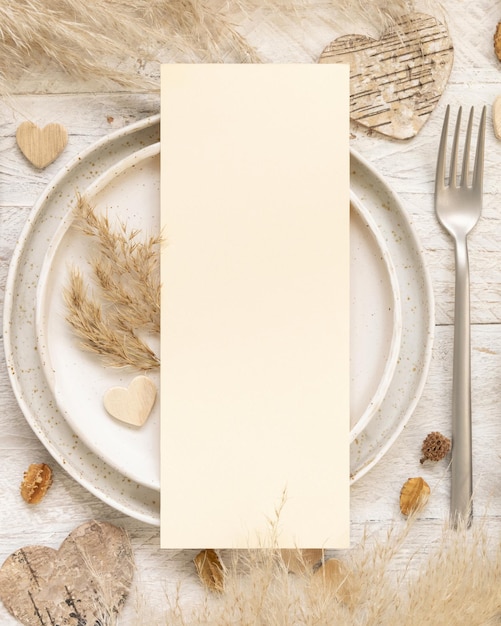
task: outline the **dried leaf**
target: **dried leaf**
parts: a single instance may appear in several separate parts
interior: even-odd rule
[[[419,511],[424,507],[428,500],[430,495],[430,487],[423,478],[419,477],[409,478],[402,487],[400,494],[400,509],[402,513],[407,516],[411,514]]]
[[[354,606],[355,590],[353,579],[345,565],[342,561],[333,558],[326,561],[317,569],[312,578],[313,586],[317,591],[320,586],[329,593],[333,593],[338,601],[350,606]]]
[[[202,551],[195,557],[194,562],[199,577],[205,586],[212,591],[221,592],[224,590],[224,567],[217,553],[212,549],[207,549]]]
[[[301,574],[312,571],[315,565],[322,561],[324,556],[323,550],[319,549],[281,549],[280,554],[285,566],[290,573]]]

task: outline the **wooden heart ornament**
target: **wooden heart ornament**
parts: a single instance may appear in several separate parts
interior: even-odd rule
[[[112,623],[110,618],[119,612],[125,601],[132,583],[134,564],[131,546],[125,531],[110,524],[92,521],[81,525],[68,536],[57,551],[44,546],[29,546],[18,550],[6,559],[0,570],[0,599],[11,614],[25,626],[59,625],[92,626]]]
[[[42,169],[54,161],[64,149],[68,140],[67,132],[64,126],[56,123],[51,123],[42,128],[31,122],[23,122],[18,128],[16,134],[16,140],[20,149],[26,158],[36,167]]]
[[[453,65],[453,46],[446,27],[430,15],[415,13],[401,17],[378,41],[362,35],[347,35],[338,38],[326,47],[318,63],[350,63],[350,117],[359,123],[380,133],[394,138],[403,139],[415,136],[424,124],[435,107],[446,86]]]
[[[104,397],[104,405],[109,414],[121,421],[134,426],[142,426],[148,418],[155,402],[157,390],[153,381],[144,375],[140,375],[133,379],[128,388],[120,387],[114,387],[108,390]]]

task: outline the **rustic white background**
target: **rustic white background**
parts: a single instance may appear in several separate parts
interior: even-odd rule
[[[400,198],[421,240],[432,279],[436,303],[436,335],[430,372],[420,403],[401,436],[377,466],[353,486],[351,506],[353,542],[357,542],[365,528],[376,533],[401,520],[398,503],[399,488],[409,476],[422,475],[432,487],[431,499],[393,565],[403,570],[410,555],[417,551],[425,555],[439,538],[448,511],[450,478],[446,463],[419,465],[421,441],[431,429],[450,434],[453,300],[453,254],[451,242],[436,221],[433,204],[434,169],[440,129],[446,105],[488,105],[484,208],[481,220],[470,237],[472,340],[475,513],[484,516],[498,541],[501,534],[501,312],[501,143],[493,135],[491,105],[501,92],[501,64],[494,55],[492,41],[497,21],[501,19],[501,4],[495,0],[443,0],[443,9],[455,48],[455,59],[450,81],[439,104],[417,138],[396,142],[353,126],[351,143],[386,179]],[[15,549],[32,543],[57,547],[74,527],[92,518],[121,525],[129,531],[138,567],[134,590],[119,624],[134,624],[137,604],[166,606],[165,592],[172,593],[182,581],[181,599],[190,604],[200,588],[192,567],[193,552],[160,552],[158,529],[126,517],[95,498],[65,473],[51,458],[27,424],[11,390],[2,351],[0,371],[0,563]],[[2,301],[8,266],[18,236],[35,200],[63,163],[108,132],[159,111],[159,93],[131,94],[119,90],[103,92],[88,84],[76,84],[48,71],[13,88],[13,95],[0,103],[0,286]],[[333,13],[325,9],[307,19],[282,21],[269,12],[251,16],[241,29],[262,53],[265,60],[315,62],[324,46],[338,34],[353,32],[346,23],[341,28]],[[63,155],[45,170],[37,171],[22,157],[15,143],[15,128],[26,119],[41,125],[58,121],[67,127],[70,141]],[[24,470],[33,462],[48,462],[55,469],[54,483],[45,500],[35,508],[25,504],[18,493]],[[16,623],[0,605],[0,624]],[[326,442],[323,453],[330,453]]]

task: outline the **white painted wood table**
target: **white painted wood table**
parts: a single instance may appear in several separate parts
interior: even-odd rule
[[[425,555],[440,534],[449,506],[450,476],[446,461],[434,466],[419,464],[421,442],[428,432],[438,430],[450,436],[454,279],[452,242],[436,221],[433,203],[434,169],[439,136],[446,105],[488,106],[484,207],[481,219],[470,237],[472,339],[472,382],[475,515],[484,516],[499,538],[501,521],[501,218],[499,199],[501,191],[501,143],[493,135],[490,106],[501,92],[501,65],[493,53],[492,36],[501,14],[496,0],[469,3],[444,0],[444,8],[455,49],[454,67],[446,90],[427,123],[413,140],[392,141],[353,124],[351,145],[379,171],[400,198],[422,243],[435,295],[435,340],[428,378],[420,401],[407,426],[383,459],[351,488],[352,537],[355,544],[365,530],[382,531],[401,518],[398,501],[400,488],[408,477],[422,475],[430,484],[433,495],[394,564],[403,568],[409,555],[419,549]],[[135,624],[136,603],[165,605],[165,592],[173,592],[182,581],[182,597],[188,604],[200,589],[192,565],[193,551],[167,552],[159,550],[159,530],[119,513],[89,493],[55,463],[26,422],[14,396],[2,352],[0,367],[0,562],[20,546],[39,543],[56,548],[73,528],[92,518],[123,526],[130,534],[137,563],[137,572],[132,595],[119,624]],[[14,87],[12,96],[0,102],[0,285],[3,300],[8,265],[20,233],[33,204],[63,163],[110,131],[159,111],[159,93],[134,94],[117,90],[104,92],[48,74]],[[250,41],[260,46],[266,61],[315,62],[324,45],[341,33],[334,28],[335,20],[317,19],[301,22],[303,36],[281,47],[273,42],[273,25],[244,25]],[[63,155],[45,170],[34,170],[21,155],[15,143],[16,127],[27,119],[42,126],[56,120],[67,127],[70,141]],[[24,470],[33,462],[47,462],[54,468],[54,484],[40,506],[26,506],[18,493]],[[6,625],[16,623],[0,605],[0,622]],[[329,454],[327,442],[322,452]]]

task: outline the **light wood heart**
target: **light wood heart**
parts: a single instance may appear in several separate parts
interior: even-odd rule
[[[419,132],[438,102],[446,86],[453,65],[453,47],[447,28],[433,17],[425,14],[415,13],[401,17],[378,41],[362,35],[347,35],[338,38],[326,47],[318,63],[350,63],[350,118],[384,135],[400,139],[412,138]]]
[[[153,381],[146,376],[140,375],[133,379],[128,388],[120,387],[114,387],[108,390],[104,397],[104,405],[109,414],[121,421],[136,426],[142,426],[148,418],[155,402],[157,390]]]
[[[25,626],[58,625],[110,624],[110,618],[119,612],[125,601],[133,579],[134,563],[130,542],[124,530],[110,524],[92,521],[81,525],[68,536],[57,551],[44,546],[29,546],[20,549],[7,558],[0,570],[0,599],[11,614]]]
[[[37,168],[42,169],[54,161],[64,149],[68,140],[67,132],[64,126],[56,123],[51,123],[42,128],[31,122],[23,122],[18,128],[16,134],[16,140],[20,149],[26,158]]]

